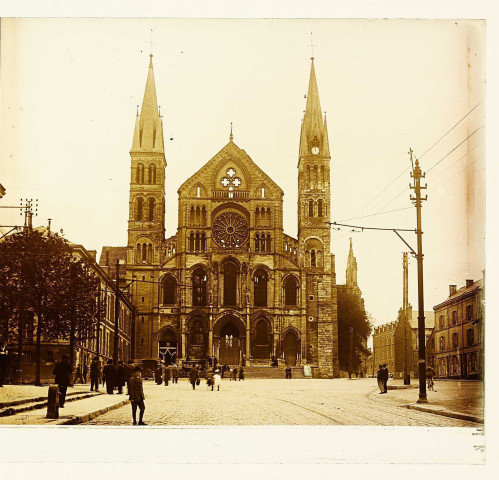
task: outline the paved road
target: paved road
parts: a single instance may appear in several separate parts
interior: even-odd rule
[[[480,425],[474,423],[412,410],[403,407],[400,401],[387,395],[379,395],[374,379],[365,379],[351,381],[347,379],[323,380],[302,379],[284,380],[267,380],[251,379],[235,382],[223,379],[220,392],[208,390],[204,382],[194,391],[184,378],[176,385],[158,386],[149,381],[144,382],[146,401],[145,421],[150,425],[354,425],[476,427]],[[131,408],[128,404],[82,425],[131,425]],[[415,388],[413,402],[417,401],[417,392]]]

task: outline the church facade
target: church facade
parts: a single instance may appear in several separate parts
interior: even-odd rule
[[[337,292],[334,255],[330,251],[331,192],[330,187],[330,155],[326,120],[321,111],[313,57],[311,67],[306,106],[301,128],[298,167],[298,239],[283,232],[283,190],[234,142],[231,130],[228,144],[178,188],[178,225],[176,235],[165,239],[165,159],[162,122],[157,103],[153,65],[151,56],[141,112],[137,114],[132,147],[127,247],[105,247],[107,256],[113,250],[113,258],[121,257],[130,295],[135,308],[133,354],[134,359],[161,359],[169,363],[217,357],[220,364],[238,365],[244,359],[247,365],[269,365],[274,358],[282,365],[312,365],[318,367],[319,377],[330,378],[338,375]],[[100,263],[105,264],[104,253]]]

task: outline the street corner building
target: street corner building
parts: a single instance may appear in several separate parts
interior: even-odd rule
[[[100,264],[112,268],[117,259],[122,263],[123,284],[128,286],[135,312],[132,356],[136,361],[164,359],[166,363],[200,360],[215,356],[221,364],[238,365],[244,359],[249,366],[266,366],[276,359],[280,365],[300,366],[311,365],[316,375],[325,378],[339,376],[338,352],[337,293],[334,257],[330,250],[331,193],[330,188],[330,154],[326,119],[322,116],[313,58],[311,65],[306,108],[301,127],[298,162],[298,239],[283,232],[283,191],[234,141],[231,129],[228,143],[199,170],[189,177],[178,189],[178,225],[176,235],[165,239],[165,157],[162,119],[159,113],[151,55],[141,111],[137,113],[131,152],[131,172],[127,247],[103,247]]]

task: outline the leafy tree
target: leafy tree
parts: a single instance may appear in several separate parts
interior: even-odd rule
[[[350,289],[344,289],[338,292],[338,344],[340,369],[346,371],[348,370],[350,375],[353,371],[357,371],[362,362],[361,353],[367,353],[367,349],[365,343],[372,330],[372,327],[360,296]],[[350,356],[350,348],[352,351]]]

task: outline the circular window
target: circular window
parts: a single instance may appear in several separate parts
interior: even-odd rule
[[[225,212],[218,216],[215,220],[212,227],[212,236],[215,242],[220,246],[226,248],[239,248],[247,242],[249,235],[249,230],[247,221],[243,216],[235,212]]]

